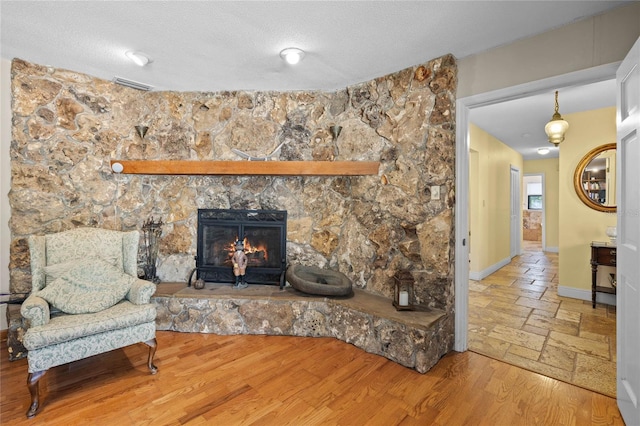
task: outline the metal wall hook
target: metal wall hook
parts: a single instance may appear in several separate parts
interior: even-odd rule
[[[148,130],[148,126],[136,125],[135,128],[137,132],[141,139],[144,139],[146,134]]]
[[[343,127],[338,125],[334,125],[329,127],[334,140],[338,140],[337,139],[341,132],[342,128]]]

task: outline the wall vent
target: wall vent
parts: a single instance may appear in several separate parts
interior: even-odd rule
[[[138,90],[147,91],[153,90],[153,86],[131,80],[126,79],[119,77],[115,76],[117,77],[114,77],[113,82],[124,86]]]

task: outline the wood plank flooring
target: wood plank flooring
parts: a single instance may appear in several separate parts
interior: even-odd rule
[[[32,420],[25,419],[30,397],[26,386],[27,359],[10,362],[3,356],[0,362],[0,424],[17,425],[330,425],[623,425],[614,399],[471,352],[448,354],[430,371],[424,375],[335,339],[279,336],[223,336],[162,331],[157,333],[159,348],[155,359],[160,372],[153,377],[146,369],[147,348],[140,344],[51,369],[42,380],[43,410]],[[6,341],[0,349],[6,355]]]
[[[469,292],[469,350],[500,360],[613,397],[616,396],[616,307],[598,304],[594,310],[590,301],[584,301],[558,296],[558,254],[542,252],[540,246],[525,246],[524,255],[514,257],[510,264],[480,281],[470,281]]]

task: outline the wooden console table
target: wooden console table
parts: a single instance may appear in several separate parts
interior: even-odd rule
[[[611,244],[592,242],[591,245],[591,255],[592,283],[592,304],[594,309],[596,306],[596,293],[599,292],[611,294],[616,294],[616,287],[597,286],[597,270],[599,265],[616,267],[616,246]]]

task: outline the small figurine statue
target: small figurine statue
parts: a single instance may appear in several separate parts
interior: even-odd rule
[[[244,280],[244,278],[248,261],[246,254],[244,252],[244,244],[242,240],[237,240],[235,244],[235,248],[236,250],[232,258],[233,264],[233,270],[235,277],[235,284],[232,288],[239,289],[247,288],[248,284]]]

